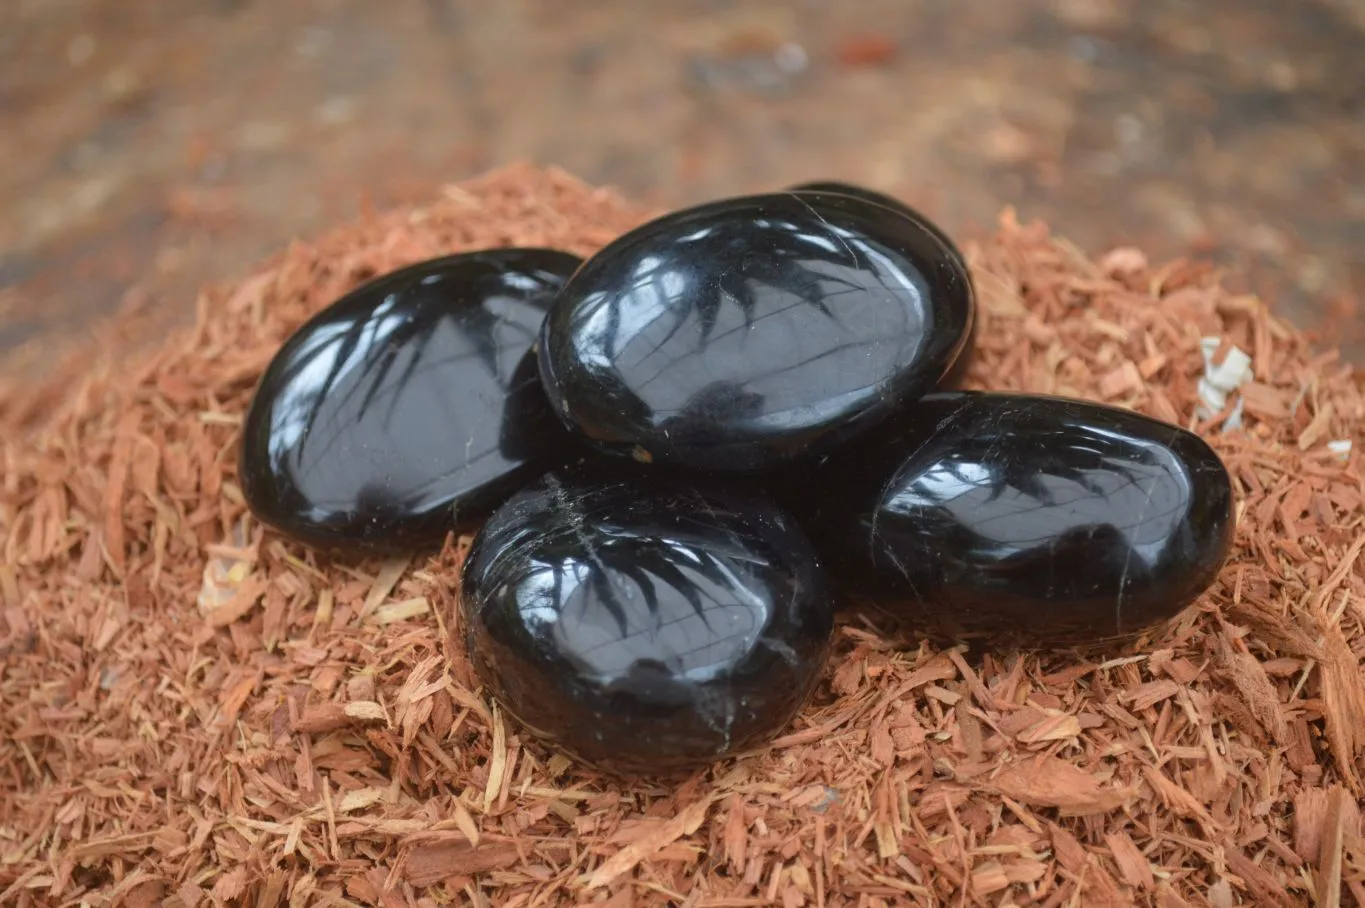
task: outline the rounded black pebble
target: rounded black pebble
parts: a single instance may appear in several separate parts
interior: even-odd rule
[[[550,411],[539,381],[533,347],[551,301],[582,259],[551,249],[495,249],[453,255],[415,264],[379,277],[355,289],[309,319],[283,345],[265,371],[244,420],[239,463],[242,489],[249,507],[261,521],[304,543],[326,548],[383,551],[440,543],[444,536],[481,520],[521,485],[558,462],[577,445]]]
[[[633,467],[589,462],[587,466],[549,473],[508,500],[477,534],[463,568],[461,602],[466,651],[480,679],[511,715],[552,747],[594,767],[619,775],[665,774],[692,769],[763,743],[783,730],[808,700],[825,665],[831,644],[834,607],[816,554],[797,522],[764,497],[716,481],[664,476]]]
[[[546,321],[540,351],[541,376],[552,404],[565,424],[605,452],[702,471],[753,472],[838,447],[934,388],[952,368],[968,341],[973,322],[973,293],[966,267],[936,232],[889,208],[844,194],[783,192],[722,200],[665,215],[618,238],[588,260],[568,283]]]
[[[843,589],[876,599],[915,621],[931,635],[1031,645],[1074,645],[1122,641],[1177,615],[1213,582],[1230,551],[1234,534],[1234,497],[1229,475],[1215,451],[1198,435],[1128,410],[1066,398],[1001,393],[951,392],[927,396],[892,429],[824,460],[814,471],[784,478],[775,494],[797,512]]]

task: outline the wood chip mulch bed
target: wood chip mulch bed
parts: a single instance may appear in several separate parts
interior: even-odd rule
[[[10,384],[0,402],[0,905],[545,905],[571,903],[626,905],[1365,905],[1361,804],[1365,771],[1365,481],[1362,470],[1363,378],[1271,314],[1259,299],[1226,293],[1210,266],[1182,261],[1157,266],[1131,248],[1093,259],[1006,211],[994,236],[967,244],[983,310],[973,385],[1072,395],[1124,405],[1204,433],[1228,462],[1240,498],[1236,551],[1214,587],[1190,610],[1142,644],[1099,659],[1066,653],[972,655],[929,645],[883,616],[851,611],[817,698],[783,738],[676,785],[624,786],[571,765],[504,722],[452,643],[462,538],[435,555],[387,562],[333,560],[263,530],[247,517],[236,481],[236,430],[257,378],[284,338],[311,313],[373,274],[450,251],[505,244],[547,244],[587,254],[648,214],[562,173],[517,165],[449,189],[429,207],[372,214],[315,242],[296,244],[237,285],[204,292],[196,324],[136,358],[86,356],[41,384]],[[1254,374],[1214,415],[1199,415],[1204,337],[1248,354]]]

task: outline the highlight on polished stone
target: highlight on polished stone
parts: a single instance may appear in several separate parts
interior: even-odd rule
[[[552,404],[565,425],[608,453],[707,471],[756,471],[831,449],[871,428],[941,383],[967,345],[973,324],[974,296],[965,264],[939,233],[894,210],[848,194],[781,192],[721,200],[663,216],[616,239],[587,261],[568,283],[546,321],[540,348],[541,376]]]
[[[298,540],[321,547],[382,551],[439,543],[445,535],[481,520],[522,484],[560,461],[575,445],[548,408],[532,350],[550,302],[582,260],[552,249],[508,248],[456,254],[408,266],[365,283],[313,316],[285,342],[263,375],[244,421],[240,463],[242,489],[250,509],[265,523]]]
[[[1229,474],[1215,451],[1196,434],[1128,410],[1072,399],[1007,393],[953,392],[929,395],[891,429],[822,461],[814,472],[784,479],[777,496],[799,510],[835,578],[848,590],[896,605],[937,632],[960,638],[1013,638],[1027,642],[1065,644],[1121,640],[1179,614],[1212,583],[1229,553],[1234,533],[1234,498]]]
[[[888,194],[862,186],[839,181],[825,180],[802,183],[792,186],[787,191],[804,195],[818,193],[848,196],[898,212],[914,221],[919,228],[933,232],[945,251],[957,260],[956,267],[970,279],[970,272],[967,260],[953,239],[938,223],[923,212]],[[967,329],[968,340],[947,373],[936,385],[936,390],[960,389],[965,383],[970,366],[974,359],[977,327],[975,296],[973,291],[973,300],[968,312],[970,323]]]
[[[509,499],[477,533],[463,568],[461,602],[467,654],[485,686],[523,725],[558,750],[608,772],[651,775],[693,768],[761,744],[786,728],[813,692],[830,650],[834,608],[817,554],[796,522],[764,496],[712,480],[669,477],[630,464],[592,463],[549,473]]]
[[[953,239],[928,215],[891,195],[859,185],[833,180],[821,180],[796,184],[786,191],[802,194],[830,194],[848,196],[894,210],[914,220],[924,228],[935,233],[946,250],[957,258],[965,271],[967,261]]]

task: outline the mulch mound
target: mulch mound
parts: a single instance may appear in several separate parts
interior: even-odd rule
[[[236,433],[255,381],[279,345],[307,316],[371,275],[453,250],[540,243],[587,254],[649,214],[559,172],[515,166],[449,189],[429,207],[374,214],[314,242],[296,244],[237,285],[203,293],[197,323],[138,358],[86,356],[42,384],[11,385],[0,399],[0,905],[167,905],[649,905],[1365,905],[1365,852],[1360,807],[1365,766],[1365,481],[1360,448],[1365,409],[1362,378],[1248,297],[1226,293],[1211,267],[1184,261],[1155,266],[1131,248],[1093,259],[1006,212],[994,237],[965,244],[983,306],[973,386],[1073,395],[1131,407],[1202,432],[1226,459],[1240,497],[1236,551],[1214,587],[1183,615],[1141,644],[1099,659],[1063,652],[983,655],[935,647],[878,614],[850,613],[816,700],[779,741],[674,785],[625,785],[580,769],[525,737],[478,688],[454,639],[459,564],[469,540],[453,538],[437,556],[385,561],[335,561],[262,530],[246,513],[236,478]],[[1209,368],[1200,339],[1216,338],[1212,366],[1245,352],[1255,376],[1221,400],[1199,385]]]

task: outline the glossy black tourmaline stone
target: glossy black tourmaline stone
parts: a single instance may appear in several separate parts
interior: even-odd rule
[[[388,550],[440,542],[445,534],[483,518],[520,486],[566,456],[575,443],[548,408],[531,350],[552,299],[582,260],[550,249],[499,249],[452,255],[404,268],[364,284],[315,315],[286,341],[265,372],[245,419],[240,464],[242,488],[250,509],[264,522],[301,541],[318,546],[366,550]]]
[[[1212,582],[1228,554],[1234,533],[1233,498],[1229,475],[1216,453],[1197,435],[1133,412],[1078,400],[1004,393],[954,392],[927,396],[896,426],[823,460],[815,471],[785,478],[778,497],[799,510],[834,578],[846,588],[902,608],[931,633],[1048,644],[1101,643],[1130,636],[1179,613]]]
[[[611,772],[648,775],[692,768],[760,744],[784,728],[808,699],[826,661],[832,635],[833,605],[816,553],[796,522],[765,497],[714,481],[669,477],[636,466],[593,463],[550,473],[503,504],[476,536],[464,567],[461,598],[468,656],[489,691],[523,724],[561,751]]]
[[[541,376],[555,409],[567,424],[602,450],[700,470],[755,471],[830,449],[860,434],[939,384],[966,346],[973,319],[973,290],[961,258],[933,231],[897,211],[843,193],[785,192],[722,200],[667,215],[621,236],[587,261],[568,283],[546,322],[540,350]]]

